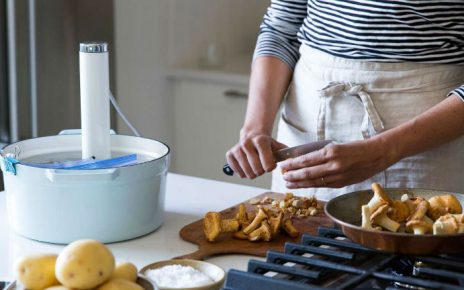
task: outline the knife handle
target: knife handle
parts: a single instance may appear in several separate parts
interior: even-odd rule
[[[223,166],[223,170],[224,174],[229,175],[227,176],[232,176],[234,175],[234,171],[233,170],[229,165],[230,164],[226,164]]]

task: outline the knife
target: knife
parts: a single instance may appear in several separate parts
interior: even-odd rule
[[[307,143],[302,145],[286,148],[274,151],[273,154],[276,162],[280,162],[290,158],[294,158],[311,152],[316,151],[323,148],[328,144],[332,143],[332,140],[322,140],[324,141],[319,141]],[[229,164],[225,164],[223,168],[223,172],[227,175],[232,176],[234,173],[233,169],[231,168]]]

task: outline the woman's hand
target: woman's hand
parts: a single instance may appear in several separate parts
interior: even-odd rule
[[[360,182],[387,168],[395,162],[393,157],[387,155],[387,152],[393,152],[386,149],[380,138],[359,141],[343,144],[331,144],[320,150],[295,158],[284,161],[281,165],[281,168],[284,173],[283,177],[286,182],[286,186],[291,189],[299,188],[322,187],[340,188],[352,184]]]
[[[242,134],[240,142],[230,149],[226,154],[227,161],[234,171],[242,178],[248,178],[253,179],[267,172],[271,172],[277,165],[272,152],[279,149],[286,148],[287,146],[274,140],[272,137],[266,134],[259,133],[245,134]]]

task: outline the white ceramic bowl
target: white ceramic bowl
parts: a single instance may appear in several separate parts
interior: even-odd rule
[[[181,289],[186,290],[217,290],[221,289],[224,283],[225,279],[225,271],[220,267],[208,262],[200,261],[196,260],[180,259],[172,259],[174,260],[169,260],[157,262],[148,265],[142,268],[139,272],[146,277],[145,272],[148,270],[160,268],[164,266],[171,265],[175,265],[190,266],[199,271],[209,276],[213,281],[212,283],[202,286],[186,288],[178,288],[158,287],[162,290],[177,290]]]

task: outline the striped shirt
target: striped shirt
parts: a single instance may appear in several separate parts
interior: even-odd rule
[[[303,44],[338,57],[379,62],[395,62],[406,61],[427,63],[456,64],[464,65],[464,0],[345,0],[271,0],[271,4],[266,13],[262,22],[254,57],[267,55],[277,57],[293,68],[299,57],[299,46]],[[464,100],[464,85],[450,92],[457,94]]]

